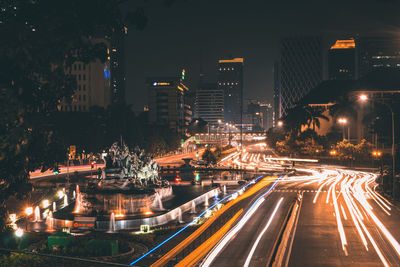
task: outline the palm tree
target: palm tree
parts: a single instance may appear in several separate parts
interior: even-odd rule
[[[321,125],[321,124],[320,120],[322,119],[326,121],[329,121],[329,118],[327,116],[323,115],[324,110],[322,108],[318,107],[305,106],[304,109],[308,114],[307,121],[307,126],[309,129],[312,124],[312,130],[315,131],[317,127],[319,129]]]

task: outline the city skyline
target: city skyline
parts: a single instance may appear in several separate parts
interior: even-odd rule
[[[202,67],[206,82],[216,82],[216,70],[218,58],[229,57],[244,57],[246,62],[246,69],[244,80],[244,98],[257,98],[261,101],[273,102],[273,62],[278,60],[279,42],[282,37],[310,34],[322,34],[327,36],[328,42],[324,47],[326,51],[339,39],[354,37],[358,35],[369,36],[397,33],[395,10],[400,5],[396,2],[359,1],[345,2],[337,2],[328,9],[322,3],[314,2],[300,4],[292,2],[286,4],[278,3],[264,3],[260,1],[249,3],[230,1],[229,9],[225,10],[226,3],[222,1],[215,3],[211,1],[203,1],[199,3],[177,1],[169,8],[161,5],[143,6],[148,11],[149,25],[141,32],[130,29],[126,42],[127,83],[126,90],[126,99],[136,112],[143,111],[143,103],[146,99],[145,86],[145,77],[178,75],[182,68],[186,68],[188,82],[191,88],[197,87]],[[174,42],[175,33],[182,37],[183,42]],[[201,19],[207,14],[207,20]],[[335,18],[340,13],[340,20]],[[201,20],[202,27],[197,26]]]

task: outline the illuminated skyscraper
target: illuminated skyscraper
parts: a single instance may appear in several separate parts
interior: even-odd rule
[[[357,48],[358,79],[374,69],[379,68],[395,68],[400,69],[400,39],[391,37],[360,37],[355,40]]]
[[[224,94],[224,121],[236,124],[241,124],[241,116],[243,108],[243,68],[244,58],[234,58],[232,59],[222,59],[218,61],[218,66],[217,68],[218,72],[217,81],[218,89],[223,90]]]
[[[174,130],[180,133],[183,133],[184,129],[189,123],[192,118],[192,113],[191,106],[188,102],[187,96],[189,92],[189,88],[184,83],[182,77],[153,77],[147,79],[149,110],[149,121],[152,123],[156,123],[160,125],[165,125]]]
[[[213,83],[204,83],[200,85],[200,88],[196,92],[196,99],[195,104],[196,116],[208,122],[213,125],[218,125],[218,123],[224,120],[224,94],[223,90],[217,88],[217,84]]]
[[[356,56],[355,52],[356,48],[354,39],[350,39],[348,40],[337,40],[335,44],[331,47],[328,53],[328,62],[329,80],[354,80],[356,75]]]

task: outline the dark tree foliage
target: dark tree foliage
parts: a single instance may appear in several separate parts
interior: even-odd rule
[[[58,105],[62,99],[70,99],[76,86],[76,82],[73,77],[66,72],[74,62],[78,61],[87,63],[96,59],[104,60],[106,56],[106,49],[103,43],[94,44],[91,39],[100,35],[106,38],[123,29],[130,21],[134,23],[133,28],[144,28],[146,21],[143,11],[139,8],[122,17],[117,0],[39,0],[35,1],[29,0],[2,0],[0,4],[0,63],[0,206],[0,230],[3,229],[5,212],[4,201],[11,195],[22,195],[31,188],[28,183],[29,172],[39,168],[45,170],[53,167],[66,156],[66,147],[61,141],[57,130],[52,119]]]

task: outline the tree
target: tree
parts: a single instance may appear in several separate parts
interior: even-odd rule
[[[312,126],[312,130],[315,131],[317,127],[319,130],[320,126],[320,120],[322,119],[326,121],[329,121],[329,118],[323,114],[324,110],[322,108],[318,107],[305,106],[304,108],[307,113],[307,126],[309,129],[311,125]]]
[[[204,151],[202,155],[202,159],[206,161],[208,165],[209,164],[215,164],[217,161],[217,157],[214,152],[211,151],[210,148],[207,147],[205,151]]]
[[[28,184],[29,178],[29,172],[40,168],[44,170],[51,168],[66,157],[66,147],[60,140],[57,129],[51,119],[53,113],[57,111],[57,107],[62,100],[70,101],[71,97],[76,86],[76,80],[69,72],[73,63],[78,61],[85,63],[96,60],[106,61],[106,46],[104,42],[94,43],[92,38],[100,33],[105,39],[126,29],[127,23],[132,22],[132,27],[141,28],[145,26],[147,21],[143,13],[143,9],[139,7],[125,16],[121,16],[117,0],[62,0],[58,1],[46,0],[35,1],[27,0],[15,1],[15,5],[9,5],[14,1],[4,1],[0,3],[2,9],[1,16],[0,33],[3,37],[0,43],[0,99],[0,108],[2,115],[0,119],[0,216],[5,217],[4,201],[11,195],[23,196],[30,188]],[[0,219],[0,232],[4,221]]]

